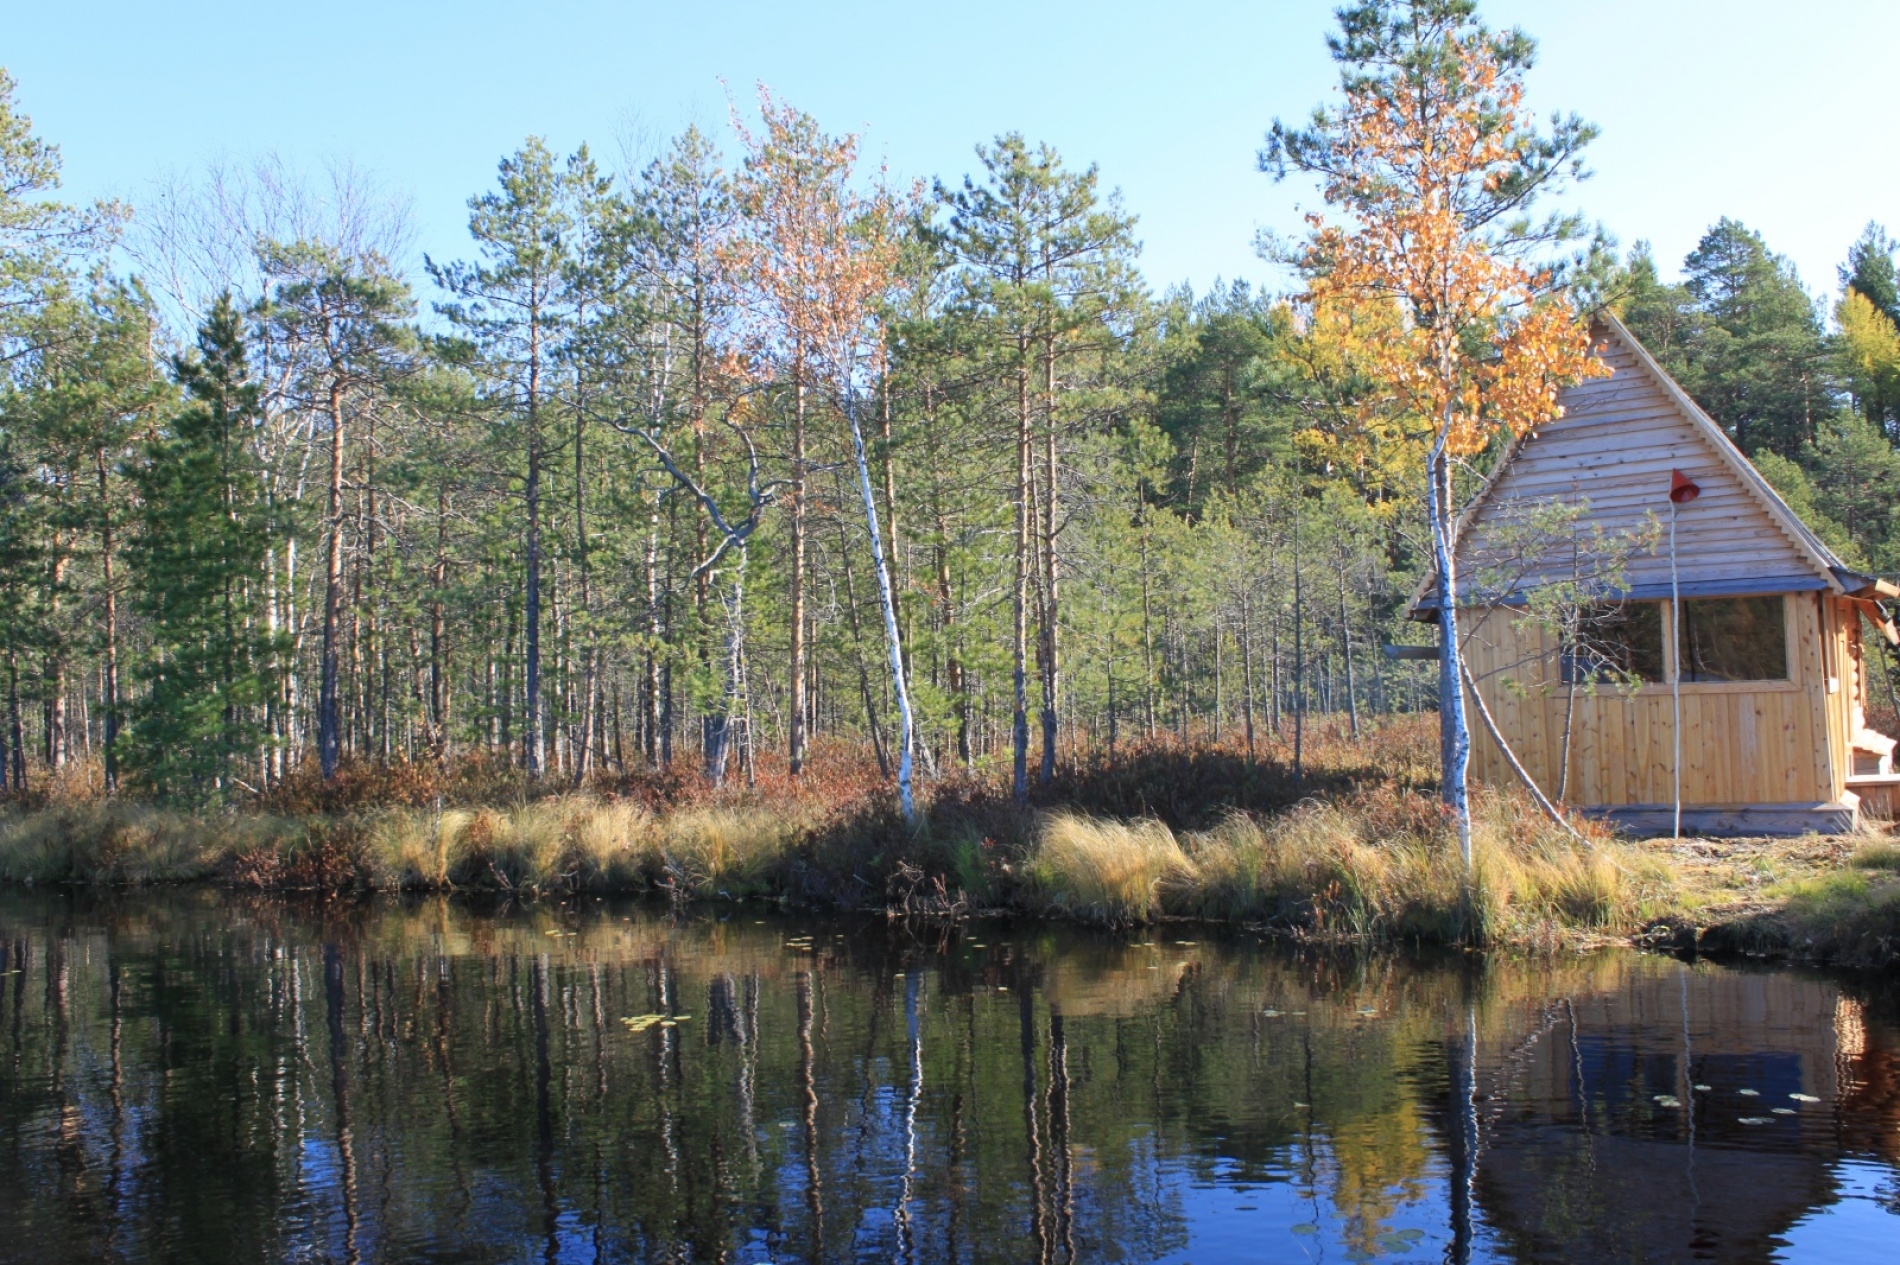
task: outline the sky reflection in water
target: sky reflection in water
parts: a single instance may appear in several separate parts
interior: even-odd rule
[[[1124,938],[1015,923],[946,931],[863,921],[795,922],[739,908],[673,919],[650,907],[587,901],[480,908],[438,901],[304,904],[195,892],[91,901],[19,892],[0,901],[0,1261],[762,1260],[997,1261],[1887,1260],[1900,1238],[1900,1012],[1893,983],[1617,954],[1519,961],[1309,952],[1174,927]]]

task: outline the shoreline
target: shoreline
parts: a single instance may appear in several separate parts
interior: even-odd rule
[[[1647,929],[1613,932],[1563,929],[1553,937],[1499,940],[1479,945],[1464,945],[1366,932],[1324,932],[1298,926],[1183,914],[1159,914],[1142,923],[1106,924],[1053,909],[1014,905],[908,912],[890,906],[795,903],[774,895],[689,897],[675,901],[658,889],[509,889],[494,887],[331,888],[245,885],[217,878],[181,878],[135,883],[68,880],[54,883],[0,879],[0,892],[133,899],[149,894],[210,893],[282,900],[367,902],[379,899],[447,899],[460,901],[558,905],[584,898],[637,902],[700,914],[721,910],[773,913],[794,918],[865,918],[947,928],[998,921],[1037,926],[1061,926],[1120,935],[1137,935],[1160,927],[1203,928],[1210,934],[1248,935],[1283,945],[1326,950],[1394,950],[1542,956],[1628,950],[1731,963],[1747,961],[1821,969],[1881,973],[1900,963],[1900,942],[1873,958],[1814,951],[1813,929],[1782,923],[1782,910],[1774,906],[1737,920],[1711,922],[1681,916],[1662,919]]]
[[[1259,814],[1233,812],[1209,829],[1174,831],[1156,818],[1092,817],[1061,807],[1013,810],[948,800],[931,805],[913,830],[879,796],[826,812],[780,803],[697,804],[653,810],[625,801],[573,794],[499,808],[360,808],[340,813],[198,815],[121,801],[0,809],[0,886],[123,894],[158,888],[194,887],[298,896],[398,893],[539,899],[585,895],[658,899],[684,905],[767,904],[789,911],[957,921],[989,915],[1120,928],[1195,922],[1300,942],[1569,952],[1610,945],[1876,970],[1900,963],[1900,847],[1873,837],[1629,841],[1595,830],[1580,844],[1563,836],[1520,797],[1488,792],[1477,805],[1479,851],[1468,882],[1426,794],[1384,787]]]

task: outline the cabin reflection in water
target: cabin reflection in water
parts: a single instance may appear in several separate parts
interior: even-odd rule
[[[1703,969],[1630,978],[1615,992],[1552,1001],[1514,1046],[1499,1045],[1480,1065],[1478,1111],[1483,1144],[1475,1188],[1485,1218],[1510,1245],[1510,1255],[1542,1259],[1657,1261],[1686,1258],[1741,1261],[1770,1260],[1791,1225],[1836,1198],[1835,1161],[1844,1154],[1900,1161],[1900,1113],[1891,1025],[1869,1025],[1861,1002],[1818,980],[1787,971]]]
[[[64,897],[0,892],[0,1226],[0,1261],[221,1260],[1137,1261],[1770,1259],[1792,1230],[1821,1237],[1830,1260],[1856,1260],[1844,1210],[1893,1239],[1900,1216],[1844,1195],[1843,1172],[1874,1171],[1897,1208],[1896,1011],[1891,992],[1793,971],[1749,971],[1626,953],[1529,961],[1306,953],[1166,929],[1127,941],[1021,924],[909,930],[872,922],[787,923],[745,912],[677,920],[595,901],[473,911],[450,902],[296,905],[182,893],[90,906]]]

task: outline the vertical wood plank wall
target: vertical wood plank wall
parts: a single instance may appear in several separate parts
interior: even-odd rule
[[[1510,521],[1509,510],[1556,503],[1588,507],[1587,524],[1612,539],[1637,540],[1667,514],[1672,470],[1679,469],[1700,484],[1699,498],[1681,511],[1677,528],[1677,574],[1684,586],[1754,577],[1767,591],[1779,579],[1816,576],[1816,566],[1774,520],[1756,493],[1710,449],[1710,443],[1659,384],[1641,368],[1633,351],[1616,339],[1608,339],[1599,355],[1614,374],[1572,385],[1562,392],[1563,416],[1536,431],[1499,474],[1484,509],[1460,536],[1458,573],[1467,583],[1502,557],[1506,571],[1515,573],[1525,564],[1514,556],[1524,547],[1494,530]],[[1670,551],[1659,544],[1627,558],[1619,587],[1665,589],[1671,580]],[[1519,581],[1526,587],[1575,579],[1570,549],[1558,546],[1543,565],[1530,565]]]
[[[1832,797],[1838,800],[1845,790],[1845,780],[1852,770],[1851,738],[1862,722],[1854,691],[1849,628],[1858,623],[1858,618],[1845,603],[1829,598],[1812,598],[1825,622],[1823,667],[1826,674],[1821,687],[1828,724]]]
[[[1839,802],[1845,789],[1854,716],[1848,628],[1838,598],[1809,592],[1785,594],[1791,679],[1760,683],[1685,683],[1682,687],[1683,801],[1698,806]],[[1565,800],[1572,805],[1601,806],[1670,803],[1674,794],[1671,690],[1667,683],[1650,683],[1631,691],[1604,685],[1576,695]],[[1555,639],[1505,607],[1466,613],[1468,665],[1501,732],[1544,792],[1559,794],[1567,687],[1561,683]],[[1473,773],[1495,786],[1515,783],[1511,769],[1474,712]],[[1664,603],[1665,644],[1670,643],[1668,603]],[[1839,682],[1830,694],[1828,676]]]

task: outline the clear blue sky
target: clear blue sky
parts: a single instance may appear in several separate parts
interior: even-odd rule
[[[157,174],[273,150],[298,167],[349,158],[412,197],[420,247],[441,259],[464,253],[465,198],[492,183],[496,158],[536,132],[564,151],[586,139],[605,158],[632,132],[664,137],[689,121],[724,130],[726,81],[743,103],[760,79],[834,131],[858,131],[899,177],[958,177],[972,165],[971,145],[1009,128],[1052,143],[1074,164],[1096,163],[1139,217],[1145,269],[1155,285],[1239,275],[1277,281],[1251,250],[1256,227],[1297,228],[1296,205],[1314,193],[1258,174],[1253,157],[1273,117],[1301,118],[1335,82],[1323,43],[1334,5],[1321,0],[1046,3],[866,4],[835,0],[669,3],[598,0],[277,3],[13,1],[0,52],[40,133],[63,147],[69,196],[139,198]],[[1532,104],[1576,111],[1603,126],[1575,204],[1627,244],[1647,237],[1668,271],[1719,215],[1738,217],[1795,260],[1811,290],[1834,287],[1834,267],[1869,218],[1900,228],[1890,55],[1900,44],[1900,5],[1887,0],[1591,0],[1492,0],[1481,7],[1493,25],[1521,25],[1541,42]]]

